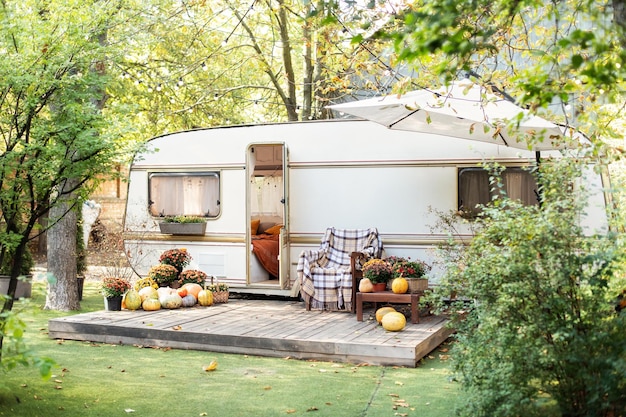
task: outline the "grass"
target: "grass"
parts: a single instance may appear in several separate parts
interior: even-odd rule
[[[440,417],[453,415],[459,387],[450,380],[445,350],[435,351],[416,368],[382,367],[258,357],[253,356],[194,351],[144,348],[72,341],[50,340],[47,335],[47,323],[50,318],[79,313],[48,311],[41,308],[45,300],[43,285],[34,284],[32,300],[15,304],[28,324],[27,342],[38,354],[53,357],[58,364],[49,380],[42,380],[34,368],[21,367],[2,375],[0,382],[0,416],[50,417],[61,416],[173,416],[361,416],[365,417],[398,416]],[[86,282],[81,312],[103,309],[103,301],[94,284]],[[203,366],[215,360],[219,363],[216,371],[204,372]]]

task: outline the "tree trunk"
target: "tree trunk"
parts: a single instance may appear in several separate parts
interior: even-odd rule
[[[48,242],[47,253],[48,273],[53,275],[54,279],[48,281],[48,285],[45,309],[66,311],[80,309],[80,304],[78,298],[78,291],[76,265],[76,254],[77,218],[75,210],[70,205],[72,199],[68,197],[59,202],[50,212],[49,218],[51,222],[57,221],[48,231]],[[65,188],[71,189],[72,185],[69,180]]]

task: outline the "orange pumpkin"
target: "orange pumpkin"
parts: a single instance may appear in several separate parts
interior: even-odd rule
[[[409,287],[408,282],[405,278],[401,277],[397,277],[399,278],[395,278],[392,282],[392,292],[398,294],[403,294],[407,292]]]
[[[183,298],[188,295],[188,293],[187,288],[183,287],[177,289],[177,294],[182,298]]]
[[[187,293],[193,295],[196,299],[198,298],[198,294],[202,289],[202,288],[199,284],[195,283],[185,283],[181,288],[182,290],[182,288],[186,289]]]

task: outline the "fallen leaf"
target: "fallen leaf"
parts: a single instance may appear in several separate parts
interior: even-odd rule
[[[182,330],[182,326],[178,325],[177,325],[173,327],[173,330],[178,330],[176,331],[181,330]]]
[[[306,410],[308,412],[312,411],[316,411],[320,410],[316,407],[313,406],[311,407]]]
[[[132,413],[136,411],[133,409],[128,408],[124,410],[126,413]]]
[[[203,371],[208,372],[216,370],[218,365],[217,361],[212,361],[207,365],[205,365],[202,367]]]
[[[395,384],[396,385],[403,386],[404,384],[404,383],[400,381],[396,381]]]
[[[390,393],[392,394],[388,394],[389,396],[394,397],[399,397],[399,395],[395,393]]]
[[[62,386],[58,385],[57,384],[54,388],[58,390],[61,390],[62,388]]]
[[[205,412],[201,413],[200,412],[199,416],[205,416],[209,415]]]
[[[286,412],[288,414],[292,414],[296,412],[298,410],[292,409],[287,409]]]

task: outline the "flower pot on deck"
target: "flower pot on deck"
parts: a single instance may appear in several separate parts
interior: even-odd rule
[[[112,297],[104,297],[104,301],[105,309],[108,311],[121,311],[122,303],[122,296],[116,296]]]
[[[84,276],[77,276],[77,280],[78,300],[82,302],[84,285],[85,278]]]

